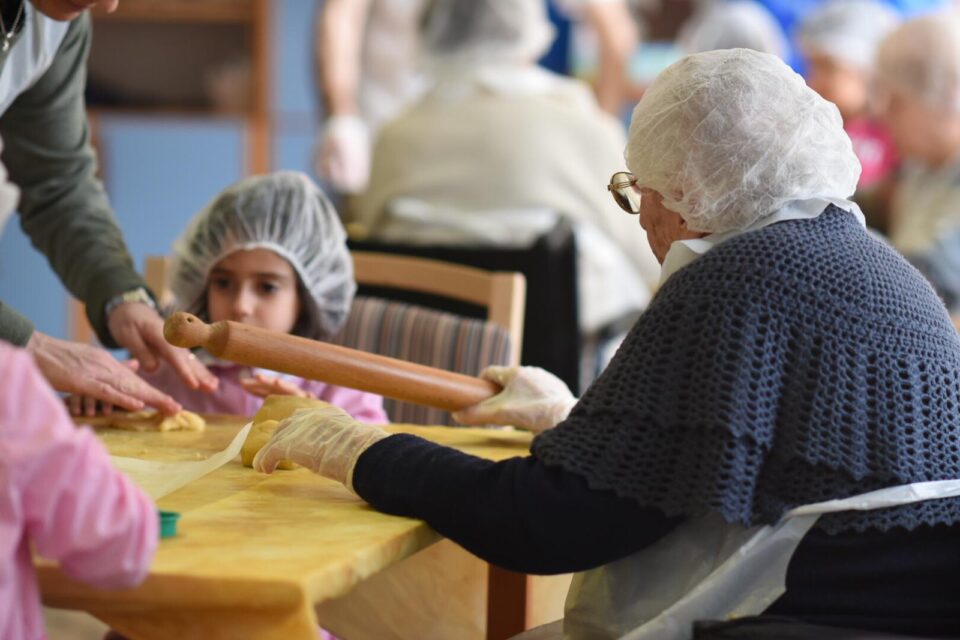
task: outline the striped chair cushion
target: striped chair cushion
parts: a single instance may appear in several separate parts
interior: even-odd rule
[[[354,301],[350,314],[341,332],[331,342],[352,348],[469,375],[476,375],[487,365],[508,364],[511,347],[509,335],[505,328],[487,321],[467,318],[418,306],[372,297],[358,296]],[[384,404],[387,412],[393,422],[420,424],[455,424],[448,412],[385,398]]]

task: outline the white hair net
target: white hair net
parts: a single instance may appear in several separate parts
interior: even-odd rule
[[[944,11],[907,21],[882,41],[877,52],[876,74],[882,86],[897,90],[931,106],[960,111],[960,16],[954,11]]]
[[[197,214],[181,237],[175,242],[172,287],[178,307],[202,317],[206,317],[206,292],[210,270],[223,258],[236,251],[260,248],[272,250],[289,262],[299,277],[301,304],[306,313],[294,331],[310,338],[327,337],[337,332],[348,314],[356,288],[351,257],[346,246],[346,234],[334,208],[319,188],[304,173],[283,171],[244,179],[225,190]]]
[[[872,0],[835,0],[826,3],[815,9],[804,19],[797,35],[800,46],[806,53],[819,52],[863,70],[872,70],[876,50],[879,44],[900,22],[899,15],[885,3]]]
[[[544,0],[432,0],[424,11],[421,28],[422,61],[428,66],[437,66],[518,63],[533,63],[545,53],[553,41],[555,31],[547,16]]]
[[[853,194],[861,169],[836,107],[811,90],[798,75],[777,57],[747,49],[729,49],[690,55],[671,65],[656,78],[633,112],[625,156],[627,164],[640,185],[662,194],[664,206],[682,216],[691,230],[712,233],[742,229],[793,200],[817,197],[845,198]]]
[[[772,54],[785,59],[789,48],[784,32],[773,15],[761,5],[750,0],[731,0],[710,3],[700,10],[685,23],[678,36],[678,44],[684,53],[696,53],[720,49],[745,48]]]

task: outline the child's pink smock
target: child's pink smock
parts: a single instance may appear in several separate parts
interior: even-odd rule
[[[117,589],[136,585],[145,578],[158,543],[158,514],[150,498],[112,466],[106,451],[89,428],[77,428],[67,414],[64,404],[43,379],[29,354],[0,341],[0,638],[26,640],[45,638],[38,587],[31,557],[31,543],[39,555],[58,561],[63,572],[74,579],[99,588]]]

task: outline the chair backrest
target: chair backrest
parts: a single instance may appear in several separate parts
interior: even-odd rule
[[[485,367],[496,364],[509,365],[518,364],[522,338],[526,281],[520,273],[492,272],[436,260],[374,252],[353,252],[355,276],[361,291],[376,290],[377,296],[357,295],[343,330],[331,342],[404,360],[475,376]],[[392,421],[419,424],[454,424],[448,412],[385,398],[385,407]],[[431,303],[438,300],[455,300],[486,311],[485,317],[479,319],[437,310]],[[409,304],[392,299],[411,292],[424,296],[417,304]]]
[[[523,328],[526,293],[526,280],[520,272],[490,271],[432,259],[353,250],[355,280],[362,287],[418,292],[432,296],[461,301],[486,309],[486,319],[506,329],[513,345],[509,364],[518,364],[523,338]]]
[[[154,294],[160,307],[164,308],[171,304],[173,299],[173,295],[170,285],[172,260],[166,256],[154,256],[146,256],[144,267],[144,279],[147,285]]]
[[[553,229],[539,238],[532,246],[525,248],[510,248],[439,245],[411,245],[351,239],[348,244],[356,251],[373,251],[431,258],[492,270],[516,271],[525,275],[527,284],[527,293],[520,360],[523,364],[543,367],[563,379],[576,395],[580,385],[580,364],[582,345],[578,320],[578,296],[576,270],[576,247],[573,230],[568,220],[561,219]],[[441,309],[461,315],[484,318],[482,310],[470,305],[447,300],[425,300],[426,296],[415,292],[388,292],[388,297]],[[360,294],[381,296],[385,294],[378,288],[365,286],[360,278]]]

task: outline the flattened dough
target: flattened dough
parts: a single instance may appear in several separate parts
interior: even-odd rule
[[[197,414],[189,411],[181,411],[169,417],[165,417],[153,410],[144,410],[135,412],[121,413],[115,413],[107,418],[108,427],[134,431],[159,431],[163,432],[178,430],[202,432],[205,428],[205,420]]]
[[[254,458],[257,453],[270,439],[281,421],[300,409],[306,409],[327,406],[325,402],[319,400],[293,396],[271,395],[266,398],[263,405],[253,418],[253,426],[241,450],[241,455],[243,466],[252,467]],[[279,469],[294,469],[297,465],[287,460],[282,460],[278,466]]]

